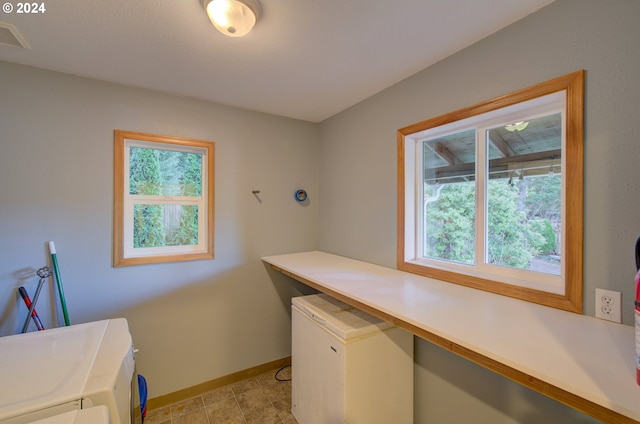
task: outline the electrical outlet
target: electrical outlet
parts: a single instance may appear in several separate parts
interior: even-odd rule
[[[614,322],[621,323],[621,293],[619,292],[596,288],[596,299],[595,303],[596,309],[596,317]]]

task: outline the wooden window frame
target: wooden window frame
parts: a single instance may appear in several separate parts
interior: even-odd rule
[[[172,137],[121,130],[114,130],[114,194],[113,227],[113,267],[136,265],[210,259],[214,258],[214,186],[215,146],[214,142],[175,137]],[[154,143],[160,148],[173,146],[176,150],[194,148],[202,150],[206,156],[203,165],[203,181],[202,193],[206,209],[205,213],[203,234],[206,239],[201,250],[193,252],[167,253],[166,252],[141,256],[127,256],[125,246],[125,195],[128,190],[125,186],[125,182],[129,179],[124,175],[128,170],[128,164],[125,164],[125,156],[126,144],[127,140]]]
[[[398,168],[398,198],[397,209],[398,213],[397,268],[401,270],[544,305],[581,314],[583,305],[583,195],[584,167],[583,163],[584,147],[584,86],[585,72],[582,70],[471,106],[399,129],[397,133]],[[405,254],[405,207],[406,203],[405,166],[412,166],[405,163],[405,137],[428,129],[455,122],[554,93],[566,91],[566,144],[565,161],[566,179],[565,202],[566,243],[563,253],[565,283],[564,293],[558,294],[505,283],[461,273],[418,264],[407,260]]]

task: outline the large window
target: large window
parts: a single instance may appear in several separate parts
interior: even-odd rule
[[[583,162],[582,158],[583,72],[577,72],[536,86],[404,128],[398,131],[399,171],[399,223],[398,268],[404,270],[576,312],[582,309],[582,196]]]
[[[114,225],[114,266],[213,258],[213,181],[214,143],[192,140],[166,137],[115,130]]]

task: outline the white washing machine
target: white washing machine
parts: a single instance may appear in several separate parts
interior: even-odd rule
[[[51,418],[68,413],[79,420],[84,415],[93,415],[73,411],[86,410],[98,406],[105,406],[108,411],[107,423],[116,424],[140,423],[137,381],[132,341],[126,319],[121,318],[68,326],[0,338],[0,350],[2,358],[0,364],[0,424],[26,424],[47,418]],[[93,424],[102,422],[97,420]]]

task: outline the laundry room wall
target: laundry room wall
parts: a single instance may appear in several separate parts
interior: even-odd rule
[[[416,74],[322,123],[322,139],[320,151],[320,187],[323,197],[320,207],[320,250],[395,268],[396,262],[397,129],[579,70],[586,69],[585,159],[584,314],[594,316],[595,287],[622,292],[624,324],[631,325],[633,321],[633,279],[635,272],[633,246],[640,233],[640,169],[637,165],[640,149],[636,134],[640,133],[640,83],[638,79],[640,57],[638,53],[640,2],[633,0],[559,0],[504,29]],[[415,422],[531,423],[538,422],[594,422],[590,418],[459,358],[418,338],[415,355]]]
[[[27,311],[16,291],[23,284],[33,296],[38,279],[35,270],[48,264],[47,240],[55,242],[71,324],[117,317],[127,317],[138,354],[138,371],[148,379],[150,399],[290,355],[290,298],[305,288],[269,278],[260,256],[316,249],[319,195],[317,158],[319,137],[319,125],[245,110],[8,63],[0,61],[0,182],[0,336],[20,332]],[[215,259],[209,260],[113,268],[111,260],[113,208],[113,129],[215,141]],[[56,291],[48,279],[36,308],[46,328],[63,325]],[[310,200],[303,205],[296,202],[293,195],[300,187],[308,191]],[[251,190],[261,190],[257,197]]]

